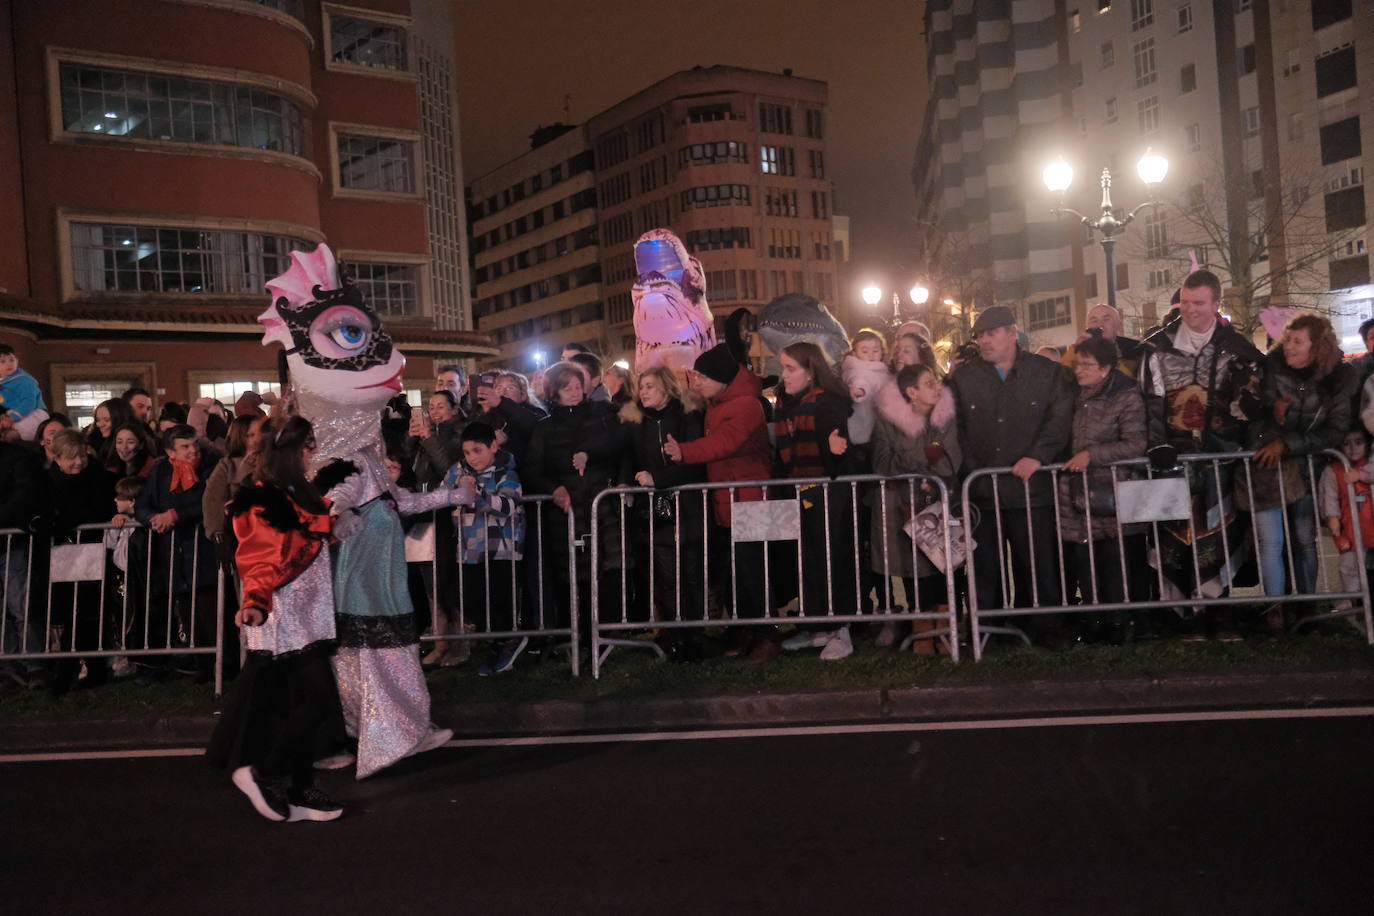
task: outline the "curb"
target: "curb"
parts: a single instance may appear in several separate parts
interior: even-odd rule
[[[489,703],[435,707],[434,718],[462,738],[611,733],[623,731],[763,727],[775,725],[822,725],[999,718],[1026,718],[1046,715],[1167,712],[1280,707],[1291,708],[1374,704],[1374,668],[1331,672],[1124,678],[1072,681],[1036,681],[990,685],[872,688],[859,690],[585,701],[555,700],[521,704]],[[125,750],[205,746],[217,720],[212,714],[147,720],[111,719],[53,722],[9,722],[0,731],[0,753],[10,754]]]

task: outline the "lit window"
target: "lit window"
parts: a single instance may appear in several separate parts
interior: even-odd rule
[[[411,194],[416,192],[415,143],[407,140],[340,133],[337,138],[340,187],[345,189],[390,192]]]
[[[74,222],[70,226],[73,288],[81,292],[176,293],[221,294],[258,296],[268,280],[284,272],[289,265],[289,252],[310,247],[304,240],[252,232]]]
[[[255,87],[226,82],[63,62],[59,72],[63,128],[69,132],[260,149],[303,155],[302,115],[298,105],[281,96]]]
[[[378,69],[405,71],[409,69],[406,47],[406,33],[402,27],[338,15],[330,15],[330,52],[332,62]]]

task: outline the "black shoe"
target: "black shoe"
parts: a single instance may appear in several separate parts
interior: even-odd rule
[[[344,810],[343,806],[332,800],[319,788],[313,786],[302,790],[291,790],[287,796],[289,804],[289,821],[328,821],[336,819],[342,815]]]
[[[234,785],[247,796],[256,811],[264,817],[273,821],[286,821],[290,812],[286,795],[280,787],[270,781],[262,780],[251,766],[245,766],[234,770],[231,778]]]

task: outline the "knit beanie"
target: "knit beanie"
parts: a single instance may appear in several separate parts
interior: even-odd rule
[[[723,385],[728,385],[733,381],[742,366],[736,361],[727,344],[721,343],[703,353],[696,359],[694,366],[695,371]]]

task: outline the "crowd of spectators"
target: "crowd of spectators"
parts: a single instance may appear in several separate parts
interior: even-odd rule
[[[695,659],[702,651],[702,629],[655,627],[655,622],[734,614],[749,621],[792,609],[798,624],[784,641],[773,626],[731,628],[723,651],[756,662],[819,647],[823,659],[849,656],[859,633],[823,618],[884,608],[944,611],[951,593],[942,561],[913,546],[912,520],[947,493],[959,517],[962,482],[976,472],[969,489],[972,563],[953,591],[984,609],[1178,601],[1178,609],[1037,615],[1018,619],[1033,640],[1055,647],[1075,638],[1119,642],[1180,632],[1225,637],[1290,624],[1295,608],[1274,598],[1315,589],[1318,531],[1329,531],[1338,550],[1344,590],[1355,590],[1373,542],[1367,426],[1374,416],[1364,393],[1374,358],[1345,361],[1326,318],[1297,314],[1267,354],[1220,317],[1221,283],[1205,269],[1190,274],[1177,296],[1177,311],[1139,340],[1126,339],[1117,310],[1101,304],[1063,353],[1030,352],[1009,308],[984,309],[949,373],[939,366],[924,327],[906,324],[891,337],[870,328],[854,334],[849,353],[836,368],[810,343],[793,343],[779,352],[780,378],[762,380],[724,343],[702,354],[686,377],[659,368],[637,374],[573,347],[532,379],[511,370],[474,375],[446,365],[433,392],[413,410],[402,396],[386,408],[383,423],[388,468],[403,488],[464,487],[458,511],[434,524],[437,563],[416,565],[412,590],[439,635],[475,628],[516,634],[501,643],[480,673],[509,671],[536,626],[566,622],[575,596],[586,616],[595,580],[602,619],[642,623],[674,658]],[[78,432],[59,413],[32,425],[23,440],[0,443],[0,528],[41,531],[56,545],[83,540],[75,529],[102,522],[113,591],[103,602],[90,582],[52,583],[54,606],[73,608],[67,625],[44,634],[11,586],[30,568],[36,586],[47,567],[39,540],[10,539],[4,653],[212,645],[217,566],[232,559],[223,506],[251,477],[265,402],[154,407],[140,388],[97,405],[91,424]],[[1193,519],[1156,525],[1117,520],[1117,482],[1156,472],[1188,480]],[[737,537],[731,525],[741,506],[768,498],[797,498],[798,528],[790,540]],[[77,666],[9,662],[5,674],[26,683],[70,688]],[[1260,601],[1193,614],[1186,599],[1258,585]],[[206,655],[147,661],[152,673],[206,676]],[[126,658],[87,657],[85,680],[138,672]],[[466,659],[468,640],[437,641],[424,660],[437,666]],[[835,477],[923,475],[923,483],[829,484]],[[893,622],[873,629],[874,641],[890,647],[900,634]],[[43,404],[26,382],[8,403]],[[1253,462],[1181,458],[1254,452]],[[0,353],[7,380],[21,372],[12,351]],[[703,490],[689,485],[799,481]],[[1374,353],[1374,318],[1361,329]],[[1322,453],[1341,449],[1350,469]],[[21,438],[11,415],[5,440]]]

